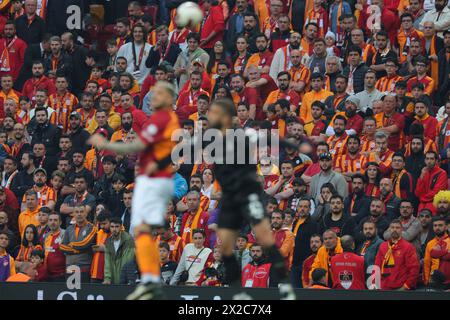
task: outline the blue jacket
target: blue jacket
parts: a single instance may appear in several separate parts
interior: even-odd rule
[[[174,192],[173,197],[177,199],[178,202],[187,192],[188,190],[188,185],[186,181],[179,173],[175,173],[174,178]]]

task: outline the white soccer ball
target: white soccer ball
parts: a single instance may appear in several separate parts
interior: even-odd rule
[[[176,17],[175,21],[178,27],[184,27],[189,26],[194,27],[198,24],[203,20],[203,12],[199,5],[193,2],[183,2],[177,9]]]

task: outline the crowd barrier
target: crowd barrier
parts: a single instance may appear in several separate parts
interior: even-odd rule
[[[5,283],[0,283],[0,301],[3,300],[124,300],[127,295],[133,291],[134,286],[116,285],[86,284],[81,284],[81,288],[69,288],[66,283]],[[296,292],[298,300],[450,300],[450,292],[401,291],[371,291],[319,290],[297,289]],[[168,286],[163,289],[168,300],[231,300],[234,295],[238,293],[235,288],[212,287],[194,287]],[[278,290],[274,288],[266,289],[245,289],[245,292],[255,300],[279,300]]]

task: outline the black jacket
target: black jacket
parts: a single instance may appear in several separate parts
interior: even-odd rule
[[[61,133],[61,129],[54,125],[47,122],[46,124],[42,125],[37,125],[33,128],[31,128],[30,136],[32,137],[31,146],[38,142],[40,142],[44,144],[46,148],[46,154],[51,157],[55,157],[59,151],[59,141]]]
[[[366,212],[369,212],[370,204],[371,200],[363,191],[362,195],[356,196],[355,203],[354,203],[352,212],[350,212],[350,208],[352,200],[353,194],[350,194],[344,201],[344,213],[348,215],[348,216],[352,216],[352,213],[357,213],[356,217],[355,218],[357,224],[360,221],[361,217],[365,215]]]
[[[72,60],[70,56],[65,53],[61,53],[61,54],[56,67],[56,73],[58,74],[62,74],[68,78],[70,80],[71,76],[73,69]],[[46,74],[47,77],[52,68],[52,55],[48,55],[44,61],[44,65]]]
[[[32,23],[28,26],[28,19],[26,13],[15,20],[17,33],[17,36],[27,43],[28,45],[33,44],[37,44],[41,42],[46,31],[46,26],[44,20],[38,16],[36,16]]]
[[[354,227],[355,229],[355,224],[354,219],[350,217],[343,213],[341,219],[338,221],[333,221],[331,211],[329,214],[325,215],[321,221],[319,222],[318,229],[319,234],[323,234],[326,230],[330,229],[334,230],[339,237],[346,235],[353,235]]]
[[[87,151],[88,147],[86,143],[90,136],[89,132],[84,129],[84,128],[80,127],[75,131],[70,133],[69,135],[72,142],[73,150],[81,150],[85,153]]]
[[[28,174],[26,170],[22,170],[18,172],[18,173],[13,179],[11,185],[11,190],[16,196],[19,202],[20,204],[23,196],[27,190],[31,188],[34,184],[33,178],[33,174]]]
[[[304,223],[300,226],[297,232],[295,239],[295,244],[293,256],[293,266],[301,267],[303,263],[306,258],[312,254],[310,247],[310,242],[311,236],[318,232],[318,226],[316,222],[309,216]]]
[[[83,92],[87,81],[90,75],[90,68],[85,63],[88,52],[87,48],[78,45],[74,45],[74,48],[72,52],[66,52],[72,58],[71,62],[74,67],[71,79],[72,83],[73,93],[77,95]]]
[[[163,61],[166,61],[172,65],[174,65],[178,57],[178,56],[181,52],[181,50],[178,44],[174,43],[172,43],[168,49],[168,51],[166,55],[165,56]],[[160,51],[158,50],[154,50],[153,46],[146,61],[146,66],[147,68],[151,68],[153,71],[160,63]]]
[[[364,91],[364,78],[366,73],[369,69],[362,61],[356,68],[354,72],[353,73],[353,86],[354,92],[355,94]],[[344,68],[343,73],[346,77],[348,77],[350,72],[350,67],[349,65]]]

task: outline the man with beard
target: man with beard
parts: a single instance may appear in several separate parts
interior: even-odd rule
[[[344,204],[344,214],[351,217],[355,217],[355,222],[359,222],[359,220],[356,220],[356,217],[361,217],[364,213],[369,211],[370,205],[370,199],[365,193],[366,183],[366,179],[364,175],[360,173],[355,173],[351,178],[351,187],[352,193],[345,199]]]
[[[402,225],[402,238],[414,245],[416,249],[418,256],[420,256],[421,249],[420,238],[421,229],[422,229],[420,221],[417,217],[413,216],[414,210],[413,202],[408,199],[403,199],[400,203],[400,215],[399,220]],[[390,228],[384,232],[383,237],[385,240],[389,240],[391,237]]]
[[[275,81],[280,71],[287,71],[292,67],[292,63],[290,57],[293,50],[300,50],[300,45],[301,35],[297,32],[290,33],[289,44],[280,48],[275,52],[273,60],[271,65],[269,74]]]
[[[264,34],[260,33],[255,36],[257,52],[251,55],[248,61],[244,72],[244,76],[248,74],[247,68],[251,65],[257,66],[262,74],[269,74],[270,68],[273,58],[273,53],[268,50],[268,39]]]
[[[290,105],[290,113],[296,113],[300,102],[300,98],[294,90],[290,89],[291,77],[290,73],[286,71],[281,71],[277,77],[278,89],[271,92],[267,98],[263,107],[263,110],[266,111],[268,106],[275,103],[280,99],[285,99],[289,101]]]
[[[309,197],[306,197],[299,200],[296,210],[297,220],[293,224],[293,229],[292,231],[295,237],[295,244],[294,248],[291,275],[292,282],[295,287],[301,287],[302,283],[301,278],[303,267],[304,262],[311,253],[311,239],[313,235],[317,233],[317,224],[311,216],[311,207],[312,203]],[[307,265],[310,267],[312,263]]]
[[[311,208],[312,208],[311,212],[314,212],[315,208],[315,204],[313,199],[311,199],[307,193],[307,185],[303,179],[298,177],[297,177],[293,180],[292,184],[293,188],[293,194],[288,200],[288,209],[290,209],[296,211],[301,200],[306,199],[310,199],[311,203]]]
[[[389,226],[391,236],[390,240],[383,242],[380,247],[376,257],[375,263],[381,270],[381,290],[410,290],[415,287],[418,279],[420,266],[416,251],[413,245],[402,238],[402,223],[398,220],[393,220]]]
[[[62,187],[61,194],[64,196],[69,195],[75,193],[74,182],[76,176],[83,176],[88,184],[88,188],[91,189],[94,183],[93,173],[87,169],[84,165],[85,158],[84,151],[77,149],[75,149],[72,154],[71,164],[72,163],[70,171],[66,175],[63,188]]]
[[[369,211],[361,211],[355,220],[360,222],[354,231],[354,235],[357,243],[363,242],[365,238],[364,232],[364,224],[367,222],[373,222],[376,226],[376,230],[378,237],[382,239],[384,233],[389,226],[389,222],[385,214],[386,209],[384,204],[382,200],[375,198],[370,201]]]
[[[393,191],[393,184],[391,179],[387,178],[383,178],[380,182],[380,200],[384,203],[386,212],[385,210],[386,218],[390,221],[398,218],[400,214],[400,210],[399,210],[401,199],[396,196]]]
[[[450,9],[448,7],[448,0],[436,0],[434,6],[435,4],[435,9],[429,10],[424,16],[420,24],[422,28],[424,27],[426,22],[434,22],[434,27],[436,31],[438,36],[442,38],[444,32],[449,30],[450,26],[450,21],[448,17],[450,13]],[[440,17],[444,17],[447,16],[447,19],[439,19]]]
[[[300,152],[299,148],[292,147],[298,144],[298,140],[294,137],[290,137],[285,140],[293,146],[286,146],[283,153],[280,157],[283,161],[291,161],[294,165],[294,173],[295,177],[300,177],[308,167],[312,164],[312,160],[306,155]]]
[[[62,42],[60,36],[54,36],[50,39],[51,53],[44,61],[45,68],[46,74],[50,79],[54,80],[58,74],[59,75],[69,77],[73,71],[73,68],[79,66],[73,66],[71,57],[67,53],[62,51]]]
[[[312,143],[316,145],[320,142],[323,142],[325,138],[325,133],[327,126],[327,124],[323,118],[325,109],[326,108],[325,104],[319,101],[314,101],[311,107],[311,114],[313,119],[309,122],[304,124],[304,129],[308,136],[308,138]]]
[[[28,97],[34,104],[35,96],[37,89],[46,89],[49,95],[56,93],[56,88],[52,80],[51,80],[44,75],[44,65],[41,61],[37,61],[32,63],[32,73],[33,77],[29,79],[25,82],[23,86],[22,95]]]
[[[81,124],[81,116],[78,112],[74,111],[69,115],[69,125],[68,134],[73,145],[73,149],[82,150],[84,154],[88,147],[86,143],[90,136],[87,130],[84,129]]]
[[[47,152],[48,157],[55,157],[59,151],[59,140],[61,133],[61,129],[54,125],[49,123],[48,112],[46,108],[42,107],[39,107],[35,109],[36,126],[33,132],[29,133],[32,137],[31,144],[33,145],[39,142],[45,145]]]
[[[338,158],[347,153],[347,149],[348,145],[347,144],[348,136],[345,128],[347,125],[347,119],[342,115],[337,115],[333,120],[333,126],[331,131],[329,128],[330,135],[326,142],[330,148],[330,152],[333,157],[333,165],[336,166]]]
[[[421,174],[417,182],[415,193],[418,198],[419,198],[420,204],[418,209],[419,211],[425,208],[429,209],[431,212],[435,213],[436,209],[433,204],[433,199],[436,194],[441,190],[448,190],[448,182],[447,175],[445,171],[439,167],[438,162],[439,156],[433,151],[428,151],[425,155],[425,166],[422,170]]]
[[[344,235],[352,235],[355,228],[355,223],[353,219],[348,215],[344,214],[344,203],[343,198],[339,195],[333,195],[330,199],[330,208],[331,210],[329,214],[325,215],[322,219],[318,224],[318,228],[319,234],[323,233],[327,230],[333,230],[339,238]]]
[[[436,214],[445,217],[449,217],[450,215],[450,191],[446,190],[443,190],[438,192],[435,196],[433,200],[433,203],[436,208]]]
[[[242,75],[238,74],[231,75],[231,83],[233,102],[237,105],[240,103],[246,103],[249,107],[249,115],[251,119],[257,120],[261,120],[264,118],[258,93],[257,93],[256,89],[250,87],[246,87],[244,79]]]
[[[294,165],[292,161],[288,160],[284,160],[280,165],[281,173],[280,177],[277,180],[273,181],[265,191],[269,195],[275,197],[279,203],[279,208],[282,210],[286,209],[288,204],[287,200],[293,195],[293,190],[292,183],[295,177],[294,172]]]
[[[285,219],[285,213],[281,211],[274,211],[271,216],[271,222],[272,232],[275,239],[275,244],[278,249],[283,257],[288,273],[291,269],[292,258],[294,247],[295,237],[293,233],[289,230],[283,227],[283,223]]]
[[[130,33],[130,22],[127,18],[123,17],[116,20],[115,27],[116,34],[117,36],[116,41],[117,49],[118,49],[124,44],[132,41],[132,39]]]
[[[62,46],[65,52],[71,57],[73,66],[77,66],[73,69],[73,73],[71,76],[71,83],[73,90],[72,89],[73,94],[77,95],[82,92],[90,74],[90,67],[85,63],[88,52],[88,49],[83,46],[75,44],[74,35],[70,32],[66,32],[61,35]]]
[[[371,266],[373,266],[375,262],[375,258],[378,251],[379,247],[383,241],[377,234],[377,225],[375,221],[366,220],[362,225],[362,234],[360,237],[361,243],[356,252],[360,255],[364,257],[364,263],[367,277],[372,273],[367,272],[367,269]]]
[[[91,120],[94,118],[95,114],[95,95],[91,93],[87,92],[85,92],[81,95],[81,99],[79,105],[79,108],[75,111],[80,115],[81,119],[81,124],[80,124],[83,128],[87,128]]]
[[[397,62],[397,55],[393,50],[388,47],[388,39],[389,37],[386,31],[382,30],[376,34],[376,52],[371,61],[367,61],[367,65],[369,65],[371,70],[375,70],[377,79],[379,79],[386,76],[386,68],[385,64],[388,59],[395,59]]]
[[[341,238],[341,242],[343,253],[337,254],[330,259],[330,269],[333,279],[333,289],[358,290],[362,290],[366,289],[365,282],[365,277],[364,258],[355,253],[355,241],[350,235],[346,235]]]
[[[103,284],[120,284],[120,275],[124,265],[134,259],[134,240],[127,232],[123,230],[124,226],[121,220],[118,218],[113,217],[110,221],[110,227],[111,235],[105,242],[105,258],[104,279]]]
[[[189,79],[190,83],[188,90],[182,91],[180,93],[176,104],[177,108],[176,113],[178,116],[180,123],[185,120],[189,118],[189,116],[197,111],[197,101],[199,96],[205,94],[209,96],[208,92],[204,91],[201,87],[202,83],[202,73],[193,71],[195,72],[191,72]]]
[[[362,116],[358,112],[360,105],[360,100],[355,96],[348,96],[344,103],[345,111],[338,112],[334,117],[341,115],[348,120],[345,127],[345,132],[349,135],[353,135],[360,136],[363,128],[363,123],[364,121]],[[327,129],[327,134],[331,135],[335,133],[332,124]],[[331,123],[334,123],[334,118],[331,121]]]
[[[60,212],[63,216],[63,225],[69,226],[73,216],[73,214],[78,206],[84,206],[87,214],[90,215],[95,206],[95,202],[96,200],[95,196],[88,192],[88,187],[85,175],[81,172],[82,173],[77,173],[73,176],[73,193],[68,194],[64,199],[63,203],[60,208]],[[67,174],[66,178],[71,178]],[[66,186],[62,187],[65,188]]]
[[[275,53],[278,49],[287,45],[289,41],[290,34],[292,31],[290,27],[291,26],[289,17],[287,15],[283,15],[278,18],[277,24],[278,26],[275,30],[270,36],[270,51]]]
[[[24,58],[25,52],[27,45],[24,41],[16,36],[16,29],[15,25],[13,21],[8,21],[4,26],[3,30],[4,38],[0,42],[0,77],[7,74],[12,76],[13,80],[16,80],[22,67],[24,63]]]
[[[425,285],[429,284],[431,274],[437,269],[445,275],[445,282],[446,288],[450,287],[450,263],[448,258],[450,245],[450,238],[447,229],[448,221],[442,216],[435,216],[432,221],[433,231],[436,237],[427,243],[423,264],[423,278]]]
[[[41,168],[37,168],[33,174],[33,178],[34,184],[31,189],[37,193],[38,197],[38,205],[41,207],[47,207],[51,210],[53,210],[55,206],[56,202],[56,193],[51,187],[47,186],[47,173],[45,169]],[[26,200],[23,196],[22,203],[22,211],[26,210]]]
[[[329,263],[331,258],[336,255],[343,252],[340,240],[339,238],[333,230],[326,230],[323,234],[323,245],[318,251],[313,264],[311,268],[310,278],[312,278],[312,274],[316,269],[321,268],[326,271],[325,279],[325,283],[330,287],[332,286],[332,276],[330,273],[330,265]],[[313,284],[311,280],[310,285]]]
[[[7,146],[13,138],[13,130],[15,122],[15,117],[8,114],[7,114],[3,121],[2,126],[3,124],[2,133],[6,133],[6,140],[4,145],[2,145],[2,152],[5,153],[9,153]],[[7,99],[7,104],[15,104],[14,100],[10,99],[8,101]],[[5,105],[5,110],[7,107],[10,111],[10,107]]]
[[[111,138],[112,143],[113,142],[117,141],[121,141],[125,142],[127,135],[132,131],[133,121],[133,117],[131,112],[123,112],[121,116],[121,127],[118,131],[114,132]]]
[[[334,95],[329,96],[325,101],[326,108],[325,112],[325,116],[330,119],[334,116],[336,112],[341,112],[346,110],[345,103],[348,99],[349,95],[346,92],[348,81],[348,79],[338,71],[339,75],[338,73],[332,80],[329,78],[329,74],[326,75],[327,81],[327,85],[331,85],[330,81],[333,81],[334,90],[333,91]],[[329,60],[327,57],[327,65],[331,63],[334,64],[334,58],[331,56]]]
[[[110,227],[110,223],[111,217],[105,213],[101,213],[95,218],[99,226],[95,236],[95,244],[92,248],[93,252],[93,255],[90,272],[91,279],[91,283],[103,283],[104,276],[105,262],[105,241],[111,237]]]
[[[63,282],[64,280],[66,266],[65,261],[65,257],[63,253],[59,250],[59,245],[62,241],[64,236],[64,231],[61,227],[61,216],[57,213],[50,213],[48,220],[48,225],[50,232],[45,235],[44,242],[45,246],[44,247],[46,255],[46,260],[48,269],[47,270],[49,277],[49,282]]]
[[[384,95],[374,87],[377,81],[376,74],[373,70],[368,70],[364,76],[364,88],[365,89],[355,94],[355,98],[359,99],[360,103],[360,112],[366,113],[370,115],[374,112],[368,111],[368,109],[371,109],[373,102],[380,100]]]
[[[335,188],[338,194],[343,198],[347,197],[348,193],[348,184],[342,174],[339,173],[332,170],[332,155],[329,153],[324,153],[319,155],[320,172],[312,177],[310,185],[310,196],[319,201],[321,187],[326,183],[331,183]]]
[[[242,271],[242,278],[241,283],[242,287],[261,288],[276,287],[278,282],[273,276],[276,276],[272,272],[272,265],[265,256],[262,246],[254,242],[250,249],[252,261],[245,266]]]
[[[410,78],[417,74],[414,66],[416,62],[417,59],[421,56],[423,52],[423,48],[419,39],[413,38],[411,42],[406,62],[399,64],[400,66],[398,73],[401,76],[405,78],[405,81]]]
[[[403,154],[398,151],[392,158],[392,171],[391,178],[393,182],[394,188],[394,193],[398,198],[403,199],[408,199],[412,200],[415,198],[413,186],[413,178],[411,174],[405,169],[405,158]]]
[[[31,152],[24,152],[21,159],[21,166],[22,168],[13,180],[11,184],[11,189],[18,198],[18,199],[22,199],[25,192],[32,187],[34,183],[33,178],[33,174],[36,168],[34,163],[35,157]]]
[[[287,69],[291,77],[291,83],[290,85],[293,90],[295,90],[300,97],[303,97],[303,94],[309,90],[309,84],[311,76],[311,71],[307,67],[302,64],[302,54],[300,50],[292,50],[290,55],[291,67]]]
[[[303,263],[301,270],[301,285],[303,286],[298,285],[294,282],[295,287],[300,287],[307,288],[311,281],[310,274],[312,265],[316,257],[317,253],[319,249],[322,245],[322,240],[320,234],[313,234],[310,238],[309,244],[309,248],[311,253],[311,255],[306,258]],[[299,281],[293,276],[296,276],[292,271],[293,281]]]

